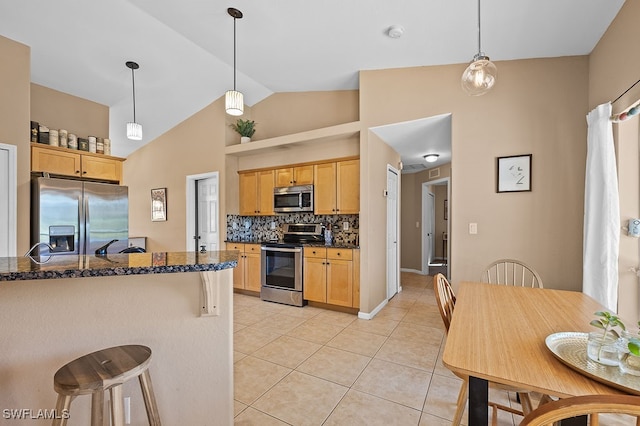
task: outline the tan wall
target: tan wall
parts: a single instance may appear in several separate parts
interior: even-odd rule
[[[400,219],[400,250],[401,254],[400,267],[404,269],[408,269],[420,271],[422,269],[421,262],[421,228],[415,226],[416,222],[422,223],[421,212],[417,205],[419,203],[418,194],[421,187],[421,182],[417,179],[417,173],[401,174],[401,196]]]
[[[145,275],[76,278],[5,282],[0,287],[3,317],[14,319],[5,322],[0,330],[0,344],[3,349],[0,359],[0,406],[4,409],[14,409],[51,410],[55,407],[57,395],[53,387],[53,377],[58,368],[78,357],[103,348],[126,344],[141,344],[150,347],[153,353],[149,369],[162,423],[166,425],[206,425],[227,426],[233,424],[232,269],[215,272],[220,281],[219,292],[220,316],[200,317],[201,276],[198,272]],[[132,425],[148,425],[139,383],[135,379],[123,384],[123,397],[131,396]],[[90,424],[90,395],[77,397],[71,405],[69,426],[81,426]],[[16,426],[49,425],[50,421],[27,419],[0,422]]]
[[[640,67],[640,53],[630,41],[635,40],[640,36],[640,28],[637,24],[640,13],[640,2],[626,2],[590,56],[589,67],[589,107],[592,108],[602,103],[614,100],[639,78],[638,71]],[[621,224],[626,227],[628,219],[640,217],[640,188],[638,182],[640,180],[638,116],[620,124],[614,124],[614,134],[618,155],[618,164]],[[638,267],[640,256],[638,240],[627,236],[623,230],[620,241],[619,276],[619,300],[618,311],[623,318],[639,320],[640,316],[638,277],[628,269]],[[618,114],[640,98],[640,86],[639,84],[613,105],[613,112]]]
[[[270,96],[252,107],[252,119],[256,121],[256,133],[253,139],[259,140],[279,136],[356,121],[359,119],[358,94],[357,90],[349,91],[307,92],[277,93]]]
[[[30,214],[30,133],[29,129],[30,113],[30,101],[29,97],[30,85],[30,47],[0,36],[0,57],[6,58],[0,62],[0,142],[17,146],[17,254],[21,255],[29,249],[30,237]]]
[[[226,180],[224,148],[225,144],[225,124],[224,99],[219,99],[202,110],[135,152],[130,155],[124,163],[124,183],[129,186],[129,210],[130,214],[129,231],[131,236],[147,236],[147,250],[152,251],[176,251],[185,250],[186,240],[186,176],[191,175],[219,171],[220,187],[220,241],[224,240],[226,229],[225,207]],[[150,191],[154,188],[167,188],[167,222],[151,222],[151,204]]]
[[[463,280],[478,280],[484,267],[496,258],[515,257],[536,267],[548,287],[579,290],[581,286],[582,262],[582,216],[586,129],[584,117],[587,109],[588,57],[566,57],[562,58],[498,62],[498,82],[491,92],[481,97],[467,97],[460,88],[460,77],[465,68],[465,64],[444,66],[360,72],[361,103],[360,108],[363,128],[427,117],[452,112],[452,180],[450,206],[452,257],[451,277],[454,285]],[[495,157],[517,154],[533,154],[532,192],[500,194],[495,193]],[[467,228],[469,222],[478,223],[478,235],[468,235]]]
[[[109,134],[109,107],[107,106],[32,83],[31,88],[31,120],[36,121],[52,129],[66,129],[69,133],[73,133],[80,137],[93,136],[107,138]]]
[[[386,300],[387,265],[386,240],[387,216],[387,200],[382,193],[387,187],[387,164],[398,169],[400,160],[399,154],[372,132],[367,131],[367,127],[361,126],[360,168],[360,182],[361,190],[360,213],[361,279],[361,302],[360,311],[364,313],[371,313]]]

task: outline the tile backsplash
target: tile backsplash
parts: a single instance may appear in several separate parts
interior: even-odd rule
[[[334,244],[351,244],[358,245],[359,241],[358,235],[359,229],[359,215],[315,215],[311,213],[292,213],[290,214],[281,214],[273,216],[251,216],[227,215],[227,240],[234,241],[241,241],[250,240],[261,241],[282,238],[282,225],[289,223],[318,223],[324,225],[328,223],[332,225],[334,240]],[[343,230],[344,221],[349,223],[349,230]],[[272,229],[272,224],[276,228]]]

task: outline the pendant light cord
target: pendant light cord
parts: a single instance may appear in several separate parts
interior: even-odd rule
[[[136,106],[135,97],[135,83],[134,68],[131,68],[132,76],[133,104],[133,121],[135,124],[136,120],[136,109],[135,104]]]
[[[478,55],[482,57],[481,46],[481,11],[480,0],[478,0]]]
[[[233,39],[234,47],[234,91],[236,91],[236,18],[234,15],[234,21],[233,19],[234,25],[234,41]]]

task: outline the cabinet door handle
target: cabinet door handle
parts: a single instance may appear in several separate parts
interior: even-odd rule
[[[81,172],[78,170],[76,170],[75,173],[78,174]]]
[[[316,251],[312,251],[312,254],[316,254]]]

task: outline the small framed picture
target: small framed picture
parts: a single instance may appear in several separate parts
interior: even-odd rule
[[[531,174],[532,154],[521,155],[502,157],[497,157],[497,192],[516,192],[531,191]]]
[[[151,189],[151,217],[152,221],[167,221],[167,199],[166,188]]]

